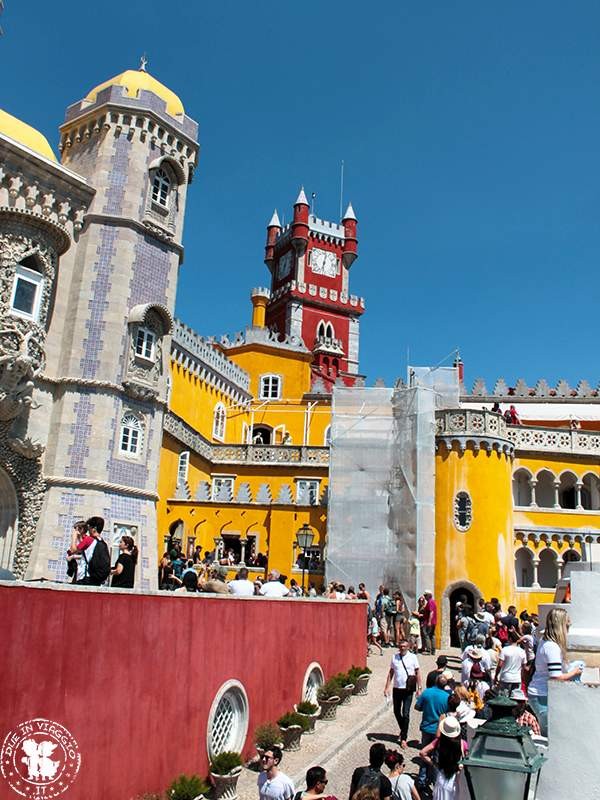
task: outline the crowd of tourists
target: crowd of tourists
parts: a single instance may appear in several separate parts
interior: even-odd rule
[[[111,586],[117,588],[134,588],[135,567],[138,559],[138,549],[132,537],[127,535],[121,537],[118,544],[119,553],[115,563],[111,565],[111,557],[107,543],[102,537],[104,526],[104,518],[94,515],[87,520],[78,520],[73,527],[70,545],[67,551],[67,575],[74,584],[99,586],[109,581]]]

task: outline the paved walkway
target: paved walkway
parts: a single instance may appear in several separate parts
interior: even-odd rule
[[[354,696],[349,706],[338,707],[337,720],[330,722],[317,722],[315,735],[303,736],[301,751],[284,754],[281,769],[292,778],[297,789],[304,788],[304,779],[307,768],[318,764],[327,770],[329,782],[327,790],[341,800],[347,800],[351,776],[355,767],[367,764],[370,745],[375,741],[381,741],[390,747],[400,749],[397,743],[398,729],[391,707],[384,700],[383,691],[391,657],[397,650],[389,648],[384,650],[383,658],[377,653],[369,657],[368,665],[373,672],[367,696]],[[419,727],[421,714],[413,710],[409,732],[409,748],[404,752],[407,773],[416,776],[418,769],[416,757],[420,744]],[[238,783],[238,793],[240,800],[257,800],[257,773],[245,767]],[[426,673],[435,667],[435,659],[430,656],[419,656],[424,683]]]

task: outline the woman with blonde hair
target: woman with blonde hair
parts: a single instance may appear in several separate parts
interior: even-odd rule
[[[582,671],[581,667],[577,666],[570,671],[566,672],[567,644],[567,635],[570,622],[566,610],[561,608],[552,608],[547,616],[543,636],[538,646],[535,659],[535,671],[528,688],[528,698],[531,706],[540,724],[541,735],[548,736],[548,680],[568,681],[580,675]]]

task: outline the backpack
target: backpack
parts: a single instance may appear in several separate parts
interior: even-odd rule
[[[478,626],[476,622],[472,617],[468,617],[465,632],[465,641],[469,644],[475,644],[479,630]]]
[[[357,784],[356,789],[366,788],[380,790],[380,783],[381,775],[380,771],[376,770],[371,767],[367,767],[363,772]]]
[[[108,546],[104,540],[98,539],[91,558],[88,563],[84,550],[84,557],[86,560],[88,577],[92,585],[100,585],[106,581],[110,574],[111,567]]]
[[[387,615],[391,615],[396,613],[395,605],[395,601],[388,596],[384,596],[382,603],[382,611]]]

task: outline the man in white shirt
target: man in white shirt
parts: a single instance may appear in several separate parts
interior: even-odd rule
[[[508,631],[509,644],[505,647],[500,652],[496,669],[495,678],[501,688],[511,690],[520,688],[522,679],[522,672],[526,662],[526,652],[516,643],[520,637],[518,632],[512,629]]]
[[[399,652],[392,657],[390,667],[385,686],[384,695],[389,696],[390,687],[393,680],[393,703],[394,713],[400,729],[400,743],[402,748],[406,748],[410,718],[410,709],[414,693],[420,694],[422,686],[419,661],[414,653],[410,652],[408,641],[404,639],[399,642]]]
[[[259,793],[259,800],[291,800],[295,792],[294,784],[289,777],[279,770],[278,766],[281,761],[282,755],[281,748],[274,746],[265,751],[261,759],[263,770],[260,774],[257,782]]]
[[[260,589],[260,595],[271,598],[284,597],[289,594],[289,589],[284,584],[280,582],[280,573],[276,570],[272,570],[268,575],[267,581]]]
[[[238,596],[254,596],[254,585],[252,581],[248,580],[248,570],[244,567],[239,570],[237,578],[229,582],[228,584],[231,594]]]

